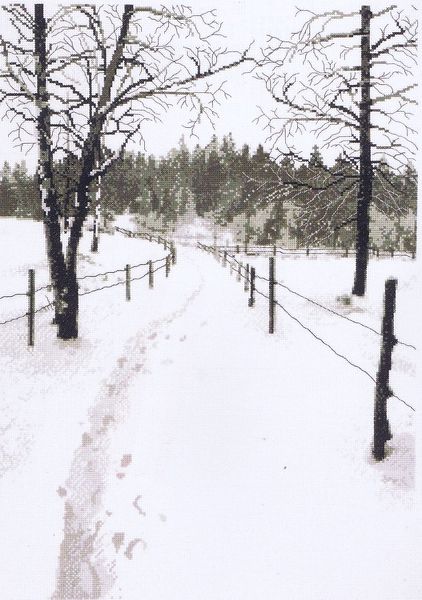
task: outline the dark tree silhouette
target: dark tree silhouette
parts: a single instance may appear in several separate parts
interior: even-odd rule
[[[318,181],[315,191],[322,192],[331,188],[336,188],[337,206],[352,193],[356,195],[356,209],[351,217],[356,223],[356,264],[353,293],[362,296],[365,292],[368,256],[370,206],[372,202],[374,177],[382,177],[397,206],[399,190],[379,165],[386,157],[393,168],[400,169],[415,155],[416,147],[411,138],[417,133],[412,118],[415,101],[411,93],[415,90],[414,69],[417,58],[417,21],[393,5],[375,13],[365,4],[359,12],[329,11],[319,14],[309,10],[297,12],[306,18],[301,28],[286,41],[270,35],[256,76],[265,82],[266,88],[276,103],[288,110],[281,114],[277,109],[269,113],[261,109],[257,121],[264,124],[274,149],[297,160],[301,158],[294,145],[295,138],[310,132],[319,140],[323,149],[336,148],[356,168],[356,173],[327,170],[325,182]],[[301,182],[286,179],[285,184],[300,187]],[[303,186],[312,189],[312,184],[303,181]],[[291,70],[299,65],[300,74]]]
[[[165,7],[105,6],[81,4],[64,6],[46,19],[43,4],[36,4],[33,15],[24,5],[1,6],[16,34],[14,39],[0,39],[2,47],[0,93],[8,118],[17,123],[14,133],[16,144],[22,148],[39,146],[38,179],[43,212],[51,279],[54,287],[58,336],[64,339],[76,338],[78,334],[77,252],[84,222],[89,212],[95,187],[113,164],[122,159],[129,142],[142,134],[142,126],[148,122],[156,122],[175,104],[189,112],[188,127],[193,134],[203,120],[214,121],[218,104],[227,94],[218,75],[248,60],[247,51],[231,52],[215,42],[221,37],[221,26],[213,11],[197,13],[185,6]],[[58,158],[75,156],[77,166],[70,176],[68,191],[73,204],[68,218],[69,234],[65,242],[62,202],[56,187]],[[35,143],[31,130],[35,128],[37,135]],[[103,151],[99,153],[100,141],[104,140]]]

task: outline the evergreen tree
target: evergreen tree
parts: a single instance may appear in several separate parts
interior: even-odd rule
[[[16,196],[12,181],[11,170],[9,163],[6,160],[1,171],[0,184],[0,216],[11,216],[15,214],[16,208]]]

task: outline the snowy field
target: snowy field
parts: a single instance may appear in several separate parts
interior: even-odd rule
[[[178,260],[167,280],[162,269],[156,273],[154,290],[148,289],[148,279],[132,283],[132,300],[127,303],[123,284],[80,298],[80,338],[74,342],[57,341],[50,310],[36,314],[35,348],[26,346],[26,318],[2,326],[0,431],[1,529],[3,533],[2,600],[26,600],[98,598],[109,600],[417,600],[422,597],[421,525],[415,489],[415,413],[394,397],[389,400],[388,411],[393,435],[385,462],[375,464],[371,457],[374,384],[366,375],[332,353],[278,307],[275,335],[268,335],[268,302],[258,294],[254,308],[249,308],[243,286],[229,270],[194,245],[178,246]],[[333,309],[380,331],[385,277],[398,277],[396,335],[401,341],[415,345],[421,337],[415,329],[417,262],[405,259],[370,260],[368,297],[346,304],[339,298],[349,293],[353,275],[353,259],[322,257],[276,258],[277,281]],[[337,350],[375,377],[380,349],[380,336],[327,312],[277,286],[276,298],[288,311]],[[49,283],[41,224],[4,219],[0,221],[2,252],[0,296],[26,291],[28,268],[36,268],[36,288]],[[165,256],[163,246],[117,235],[102,234],[99,255],[89,253],[90,235],[87,231],[81,243],[79,276],[117,269]],[[417,351],[399,344],[394,350],[390,383],[395,394],[418,410],[420,405],[415,376]],[[25,296],[0,301],[1,321],[26,312]],[[118,275],[81,280],[81,292],[117,281]],[[268,257],[236,257],[255,266],[258,275],[268,277]],[[37,307],[51,301],[51,293],[42,291]],[[267,282],[257,280],[257,288],[267,294]]]

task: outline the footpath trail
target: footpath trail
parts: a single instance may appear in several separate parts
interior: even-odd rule
[[[55,598],[86,597],[129,600],[279,600],[308,600],[355,599],[414,600],[420,563],[414,550],[420,535],[407,490],[383,482],[369,459],[372,383],[359,379],[328,352],[316,360],[320,349],[302,332],[283,322],[274,336],[268,336],[265,304],[249,309],[243,288],[209,256],[194,248],[179,248],[177,269],[172,274],[180,288],[189,290],[185,302],[130,340],[114,371],[106,378],[90,415],[91,428],[85,432],[65,485],[65,528]],[[68,568],[78,555],[79,567]],[[171,287],[167,305],[172,305]]]

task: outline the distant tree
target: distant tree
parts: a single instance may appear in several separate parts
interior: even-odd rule
[[[2,168],[0,178],[0,216],[11,216],[15,214],[16,206],[15,193],[13,188],[11,170],[9,163],[5,161]]]
[[[197,144],[194,150],[191,163],[191,187],[194,197],[196,213],[200,216],[204,215],[207,209],[206,169],[206,161],[205,150],[203,149]]]
[[[402,192],[404,207],[411,211],[416,215],[417,209],[417,199],[418,177],[417,172],[414,166],[409,161],[401,178],[402,188]]]
[[[205,199],[205,212],[212,212],[221,204],[221,198],[222,188],[224,181],[224,174],[223,165],[217,150],[211,149],[206,163],[204,185],[205,185],[204,195]]]

